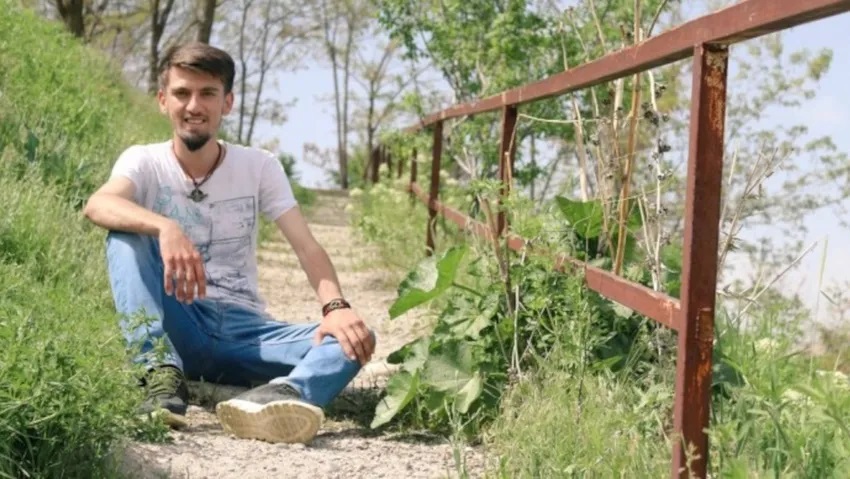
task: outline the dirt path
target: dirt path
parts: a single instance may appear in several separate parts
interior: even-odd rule
[[[445,440],[424,436],[377,433],[368,428],[369,417],[390,369],[384,360],[389,353],[413,338],[424,324],[414,313],[389,321],[387,311],[395,296],[395,283],[388,273],[370,267],[375,254],[372,249],[356,240],[345,211],[347,197],[321,193],[316,204],[307,214],[313,233],[328,252],[337,269],[345,295],[378,336],[377,350],[372,362],[363,369],[351,386],[327,411],[327,420],[312,445],[274,445],[258,441],[237,439],[224,433],[212,411],[212,404],[239,391],[229,388],[212,388],[193,385],[193,402],[188,415],[191,427],[171,433],[172,441],[165,444],[131,444],[127,451],[128,469],[141,478],[232,478],[245,479],[279,477],[340,478],[439,478],[460,476],[455,456],[465,463],[466,473],[473,477],[480,475],[483,461],[480,451],[465,447],[454,447]],[[262,247],[259,261],[261,289],[271,312],[277,318],[293,322],[318,321],[320,307],[295,256],[285,242],[276,239]]]

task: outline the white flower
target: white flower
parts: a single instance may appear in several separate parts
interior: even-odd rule
[[[354,211],[354,209],[355,209],[353,204],[350,203],[346,205],[344,209],[345,212],[350,213]]]
[[[350,190],[349,195],[350,197],[355,198],[360,197],[363,193],[362,189],[358,188],[354,188]]]
[[[755,345],[755,349],[757,353],[762,354],[771,354],[777,350],[780,344],[775,340],[771,338],[763,338],[756,341]]]
[[[790,403],[798,405],[804,405],[810,402],[810,398],[806,395],[792,389],[788,389],[783,392],[782,397],[784,399]]]
[[[846,374],[840,371],[836,370],[817,370],[816,373],[819,377],[828,379],[839,389],[846,390],[850,390],[850,380]]]

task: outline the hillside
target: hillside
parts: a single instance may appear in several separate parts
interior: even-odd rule
[[[87,195],[104,179],[112,162],[127,144],[161,138],[169,129],[153,103],[123,84],[119,73],[100,56],[80,46],[57,25],[50,24],[19,8],[16,1],[0,0],[0,119],[0,236],[0,431],[0,477],[96,477],[108,474],[107,453],[119,437],[144,431],[127,420],[138,401],[117,334],[103,259],[103,234],[83,221],[77,210]]]

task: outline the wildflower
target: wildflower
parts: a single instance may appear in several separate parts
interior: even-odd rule
[[[759,355],[763,354],[768,355],[774,353],[779,348],[779,343],[775,340],[771,338],[763,338],[756,341],[755,346],[755,350]]]

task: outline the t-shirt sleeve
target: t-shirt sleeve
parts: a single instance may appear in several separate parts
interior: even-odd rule
[[[297,205],[297,201],[294,196],[291,184],[281,162],[276,159],[272,153],[264,151],[264,161],[260,178],[259,205],[260,211],[268,220],[272,221],[276,220],[279,216]]]
[[[131,180],[135,186],[135,190],[134,197],[136,202],[142,204],[150,181],[150,162],[146,160],[146,154],[143,147],[138,145],[130,147],[123,151],[113,166],[110,176],[110,180],[117,177],[125,177]]]

